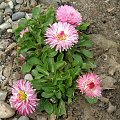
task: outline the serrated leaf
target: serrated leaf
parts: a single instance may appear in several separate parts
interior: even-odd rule
[[[92,104],[97,103],[98,99],[96,98],[92,98],[85,96],[85,97],[88,102],[88,103]]]
[[[93,58],[93,56],[92,52],[88,51],[90,50],[83,49],[81,50],[82,54],[83,54],[87,57],[89,58]]]
[[[45,98],[49,98],[53,96],[55,94],[51,92],[51,93],[44,92],[40,95]]]
[[[90,25],[90,23],[82,23],[78,28],[78,30],[87,30],[87,29]]]
[[[24,74],[30,72],[32,68],[32,65],[31,65],[27,63],[25,63],[22,67],[22,69],[21,69]]]

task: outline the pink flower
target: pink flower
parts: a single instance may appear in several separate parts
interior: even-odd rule
[[[78,42],[78,34],[76,30],[73,26],[68,23],[67,23],[57,22],[59,23],[55,23],[49,28],[48,28],[45,35],[47,38],[45,41],[46,43],[50,45],[51,49],[52,48],[56,46],[56,51],[59,50],[60,52],[65,50],[68,51],[66,50],[72,47],[72,46]]]
[[[80,13],[71,6],[65,5],[64,6],[60,6],[57,11],[56,16],[57,20],[63,22],[67,22],[71,24],[76,26],[80,25],[80,24],[82,21],[82,17]]]
[[[27,28],[23,29],[20,33],[20,34],[21,39],[25,33],[29,32],[28,26]]]
[[[12,88],[12,92],[13,96],[11,96],[10,101],[11,106],[17,110],[18,110],[19,114],[24,115],[24,116],[32,114],[35,110],[36,107],[38,103],[37,103],[38,101],[37,96],[34,89],[32,88],[31,83],[22,79],[23,80],[16,81],[18,82],[14,84]]]
[[[101,96],[101,80],[98,75],[97,75],[93,73],[89,73],[87,74],[86,74],[80,77],[77,82],[78,83],[78,87],[81,91],[81,92],[86,94],[86,96],[91,97],[97,97]]]

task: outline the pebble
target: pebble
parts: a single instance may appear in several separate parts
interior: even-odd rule
[[[7,94],[7,92],[5,91],[1,91],[0,89],[0,101],[5,101]]]
[[[0,102],[0,118],[8,118],[12,117],[15,113],[15,109],[14,111],[10,106],[9,104],[8,106],[8,104],[4,102]]]
[[[31,74],[26,74],[24,77],[25,80],[33,80],[33,78]]]
[[[3,17],[4,16],[0,15],[0,25],[4,22]]]
[[[11,0],[10,2],[8,2],[9,7],[12,9],[14,8],[14,4]]]
[[[0,0],[0,3],[4,2],[4,0]]]
[[[15,42],[11,44],[6,48],[5,53],[9,52],[10,51],[14,48],[15,48],[17,44]]]
[[[29,118],[25,116],[21,116],[18,120],[29,120]]]
[[[12,0],[13,4],[16,5],[16,3],[17,5],[16,0]]]
[[[12,19],[13,21],[18,20],[22,18],[24,18],[26,13],[24,12],[17,12],[12,15]]]
[[[23,0],[16,0],[16,3],[21,4],[23,3]]]
[[[20,10],[21,5],[19,4],[15,6],[15,10],[18,11]]]
[[[3,30],[10,28],[11,28],[11,26],[10,22],[6,22],[0,25],[0,29]]]
[[[3,13],[10,15],[14,14],[13,13],[12,9],[8,6],[5,8],[5,12]]]
[[[4,80],[5,80],[5,76],[1,76],[1,79]]]
[[[116,106],[113,106],[109,101],[109,106],[107,110],[107,112],[111,114],[113,112],[116,110]]]
[[[0,4],[0,9],[4,9],[9,5],[7,3],[3,2]]]
[[[37,116],[37,120],[47,120],[47,118],[43,116],[39,115]]]
[[[35,7],[37,4],[36,0],[31,0],[30,3],[31,1],[30,5],[31,7]]]

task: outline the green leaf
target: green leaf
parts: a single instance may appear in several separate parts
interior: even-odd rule
[[[22,69],[21,69],[24,74],[30,72],[32,68],[32,65],[28,64],[30,63],[25,63],[22,67]]]
[[[41,59],[44,64],[47,58],[47,53],[45,52],[41,55]]]
[[[92,41],[89,40],[85,41],[87,40],[83,40],[79,42],[79,46],[92,47],[93,44]]]
[[[44,108],[47,113],[50,114],[53,112],[53,106],[47,99],[44,104]]]
[[[77,54],[73,54],[72,56],[78,63],[79,61],[79,65],[82,65],[83,61],[81,56]]]
[[[90,50],[82,49],[81,51],[85,56],[89,58],[93,58],[93,56],[92,52],[88,51]]]
[[[58,52],[57,51],[53,51],[49,53],[48,56],[48,57],[52,57],[56,56]]]
[[[36,7],[32,9],[32,17],[34,18],[38,18],[38,17],[40,13],[40,7]]]
[[[39,59],[36,57],[31,57],[30,60],[29,58],[27,62],[32,65],[36,65],[40,64],[40,59]]]
[[[62,53],[60,53],[57,58],[57,61],[62,61],[64,57],[64,54]]]
[[[49,68],[51,72],[54,72],[54,64],[55,66],[54,62],[54,58],[49,58],[48,61]]]
[[[55,69],[56,71],[67,64],[66,63],[65,61],[59,61],[55,63]]]
[[[52,93],[43,92],[41,95],[42,97],[46,98],[50,98],[55,94],[51,92]]]
[[[62,95],[60,91],[56,92],[55,93],[56,97],[59,99],[61,99],[61,97]]]
[[[37,64],[36,68],[38,71],[39,72],[45,75],[49,76],[49,72],[45,69],[42,67],[38,65]]]
[[[87,30],[87,29],[90,25],[90,23],[82,23],[78,28],[78,30]]]
[[[85,96],[85,97],[88,102],[88,103],[92,104],[97,103],[98,99],[96,98],[92,98]]]
[[[39,72],[35,69],[32,70],[32,75],[36,78],[34,79],[39,79],[43,77],[45,75],[38,73]]]
[[[67,115],[66,114],[65,102],[61,99],[58,107],[59,111],[59,116],[63,115]]]
[[[36,90],[41,90],[42,88],[41,80],[32,80],[31,82],[33,86]]]

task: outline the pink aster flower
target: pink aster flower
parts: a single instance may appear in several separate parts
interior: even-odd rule
[[[80,13],[71,6],[65,5],[64,6],[60,6],[57,11],[56,16],[57,20],[63,22],[67,22],[71,24],[76,26],[80,25],[80,24],[82,21],[82,17]]]
[[[93,73],[89,73],[87,74],[86,74],[80,77],[77,82],[78,83],[78,87],[81,91],[81,92],[86,94],[86,96],[91,97],[97,97],[101,96],[101,80],[98,75],[97,75]]]
[[[45,40],[46,43],[50,45],[51,49],[52,48],[56,46],[56,51],[59,50],[60,52],[65,50],[68,51],[66,50],[72,47],[72,46],[78,42],[78,34],[76,30],[73,26],[68,23],[58,22],[59,23],[54,23],[51,27],[47,29],[45,36],[46,37],[48,38]]]
[[[27,28],[23,29],[20,33],[20,34],[21,39],[25,33],[29,32],[28,26]]]
[[[22,79],[23,80],[16,81],[18,82],[14,84],[12,88],[12,92],[13,96],[11,96],[10,101],[11,106],[16,109],[19,113],[20,114],[25,116],[28,115],[32,114],[35,110],[38,103],[37,103],[38,101],[37,96],[34,89],[32,88],[31,83]]]

